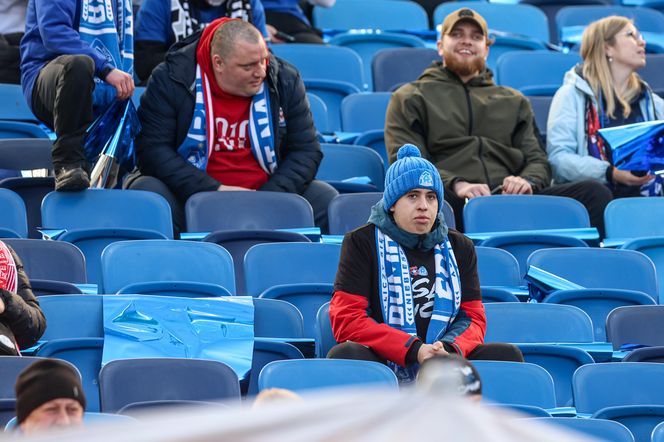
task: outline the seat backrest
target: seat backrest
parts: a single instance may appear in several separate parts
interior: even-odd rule
[[[333,235],[342,235],[366,223],[369,218],[371,211],[371,207],[379,201],[382,197],[382,192],[364,192],[362,193],[350,193],[337,195],[330,203],[328,207],[329,233]]]
[[[317,314],[321,306],[330,301],[333,293],[333,284],[329,283],[325,284],[286,284],[274,286],[269,288],[260,294],[259,298],[279,299],[290,303],[296,306],[303,316],[304,324],[304,336],[310,338],[315,338],[315,326]]]
[[[565,73],[572,67],[581,61],[579,53],[566,53],[547,51],[511,51],[503,54],[499,57],[496,66],[497,83],[503,86],[507,86],[517,89],[526,95],[553,96],[557,90],[562,84]]]
[[[338,265],[341,246],[336,244],[296,243],[273,243],[271,244],[259,244],[250,248],[245,255],[244,266],[245,282],[248,294],[255,297],[272,286],[283,284],[310,283],[333,283],[335,278]]]
[[[502,302],[485,304],[487,323],[485,342],[540,343],[593,342],[594,338],[592,322],[589,316],[580,309],[572,306],[553,304],[515,303]]]
[[[657,278],[654,263],[642,253],[630,250],[599,248],[590,247],[586,248],[568,247],[562,248],[539,249],[531,254],[527,262],[527,266],[534,266],[587,288],[610,288],[634,290],[644,292],[656,300],[658,296]]]
[[[458,2],[443,3],[436,7],[434,11],[434,24],[442,23],[444,18],[450,13],[462,7],[470,8],[481,14],[488,23],[490,31],[496,31],[505,32],[517,35],[529,37],[542,42],[549,42],[548,20],[545,14],[540,10],[534,6],[523,4],[504,4],[467,1],[462,1]]]
[[[337,344],[332,329],[329,314],[329,307],[330,303],[329,302],[322,305],[319,310],[316,317],[315,337],[316,347],[316,357],[321,358],[325,358],[332,347]]]
[[[400,85],[417,79],[427,67],[431,65],[433,61],[439,61],[440,57],[435,49],[425,48],[394,48],[392,49],[383,49],[376,53],[372,61],[372,71],[374,91],[391,91],[396,85]]]
[[[243,264],[244,256],[247,250],[256,244],[282,242],[311,242],[309,238],[299,233],[282,231],[268,230],[232,230],[230,231],[217,231],[210,234],[203,239],[203,241],[217,244],[221,246],[229,252],[233,259],[236,287],[238,295],[246,295],[245,278]]]
[[[0,102],[4,104],[0,108],[0,120],[6,120],[33,121],[37,121],[36,117],[31,112],[27,104],[20,85],[2,83],[4,84],[0,84]]]
[[[146,359],[124,359],[111,361],[102,368],[99,375],[99,383],[102,412],[115,412],[126,405],[137,402],[166,400],[213,401],[225,399],[239,399],[240,395],[239,381],[234,371],[227,365],[219,361],[195,359],[163,358],[150,358]]]
[[[481,286],[500,286],[515,287],[521,285],[521,274],[518,262],[515,257],[505,250],[491,247],[478,247],[475,248],[477,256],[477,264],[479,277]]]
[[[28,227],[28,238],[41,239],[43,235],[37,229],[43,226],[41,215],[41,205],[43,200],[46,195],[54,190],[55,186],[55,182],[54,177],[18,177],[18,176],[0,180],[0,187],[13,191],[21,197],[26,207],[26,212]]]
[[[91,189],[80,192],[50,192],[44,199],[42,205],[42,220],[45,228],[60,229],[87,229],[110,228],[143,229],[159,232],[168,238],[173,238],[173,230],[170,206],[162,196],[152,192],[133,190],[99,189]]]
[[[21,197],[11,190],[0,188],[0,212],[2,215],[0,218],[0,237],[8,237],[27,238],[28,232],[26,207]]]
[[[499,361],[489,361],[479,360],[472,363],[478,371],[482,380],[482,397],[495,402],[506,404],[528,405],[544,408],[552,408],[556,406],[555,392],[553,380],[548,372],[543,368],[535,364]]]
[[[638,348],[629,352],[623,359],[624,362],[647,362],[664,363],[664,346],[654,346],[652,347],[648,347]]]
[[[578,413],[586,413],[590,414],[607,407],[627,405],[664,405],[664,364],[640,362],[620,362],[616,363],[588,364],[581,367],[574,373],[572,384],[574,393],[575,407]]]
[[[655,304],[655,300],[650,296],[642,292],[622,289],[577,289],[575,290],[560,290],[553,293],[544,298],[542,302],[560,304],[571,305],[579,308],[586,312],[591,318],[594,328],[595,341],[600,342],[607,342],[606,329],[606,321],[610,312],[616,308],[624,306],[635,305],[651,305]]]
[[[395,373],[385,365],[377,362],[354,360],[330,359],[301,359],[276,361],[267,364],[259,374],[258,387],[260,391],[269,388],[283,388],[295,391],[333,387],[354,386],[362,386],[366,387],[377,386],[394,390],[398,390],[398,382]]]
[[[312,78],[308,79],[306,77],[303,81],[308,93],[313,93],[323,100],[328,110],[328,130],[332,132],[337,131],[341,131],[341,103],[346,96],[363,91],[365,87],[360,87],[352,83],[345,81]],[[321,46],[319,45],[310,45],[313,46]]]
[[[630,344],[652,346],[660,346],[664,345],[664,306],[659,305],[639,306],[629,306],[619,307],[610,312],[606,320],[606,328],[607,338],[613,345],[615,351],[625,344]]]
[[[628,405],[608,407],[602,409],[593,414],[593,418],[606,419],[618,422],[622,424],[628,428],[636,441],[651,441],[652,434],[656,426],[664,420],[664,405],[656,405],[646,404],[644,405]]]
[[[259,374],[263,367],[272,361],[294,359],[303,359],[304,357],[301,351],[294,346],[285,342],[279,342],[266,339],[256,338],[254,341],[254,347],[252,361],[251,372],[249,376],[249,385],[247,395],[254,395],[258,393],[258,380]]]
[[[521,230],[561,229],[566,228],[585,228],[590,227],[589,215],[585,207],[579,202],[571,198],[557,196],[539,195],[493,195],[488,197],[473,198],[464,206],[463,213],[465,231],[470,233],[475,232],[503,232]]]
[[[616,199],[610,202],[605,209],[604,214],[606,238],[622,238],[626,239],[643,237],[664,236],[664,227],[659,220],[664,214],[664,197],[643,198],[635,197],[633,198],[624,198]],[[644,214],[642,216],[634,216],[638,213]]]
[[[47,327],[42,338],[46,341],[73,338],[100,338],[104,336],[103,321],[103,300],[102,295],[52,295],[38,298],[42,310],[47,322]]]
[[[316,95],[312,93],[307,93],[307,98],[309,102],[309,106],[312,114],[315,126],[318,132],[323,133],[329,132],[328,121],[329,120],[327,107],[325,103],[321,98]]]
[[[664,78],[658,74],[664,71],[664,54],[648,54],[646,57],[646,65],[639,70],[639,74],[655,92],[664,89]]]
[[[256,338],[304,338],[304,332],[303,317],[299,310],[292,304],[288,302],[276,299],[258,298],[254,298],[254,334]]]
[[[386,171],[389,166],[389,161],[386,149],[384,137],[384,130],[382,129],[365,131],[356,138],[353,144],[368,147],[370,148],[380,155],[383,160]]]
[[[185,213],[188,232],[212,232],[220,230],[272,229],[306,227],[314,226],[313,210],[307,200],[297,194],[285,192],[247,192],[239,191],[217,192],[198,192],[189,198],[185,205]]]
[[[385,116],[391,96],[390,92],[373,92],[375,93],[351,94],[344,98],[341,104],[341,122],[343,131],[348,132],[364,132],[370,130],[380,130],[384,129],[385,123]]]
[[[47,241],[39,239],[8,239],[3,241],[12,247],[22,261],[26,273],[30,279],[38,279],[69,282],[74,283],[87,283],[86,275],[85,258],[80,249],[70,243],[58,241]]]
[[[655,266],[657,277],[659,296],[659,304],[664,304],[664,236],[649,236],[647,237],[639,238],[628,241],[621,246],[621,249],[634,250],[643,253],[651,259]]]
[[[323,143],[321,146],[324,156],[320,164],[316,175],[316,179],[327,181],[342,181],[350,178],[359,177],[368,177],[371,183],[378,191],[382,191],[384,187],[385,171],[383,161],[379,154],[369,148],[362,146],[353,145],[331,144]]]
[[[231,294],[235,294],[235,283],[232,256],[222,247],[212,243],[187,241],[159,240],[145,240],[141,241],[120,241],[108,245],[101,254],[102,292],[113,294],[127,285],[140,282],[163,281],[189,281],[219,285],[227,289]]]
[[[615,5],[594,5],[586,6],[583,5],[579,6],[567,6],[559,10],[556,15],[555,21],[559,39],[562,39],[564,27],[579,26],[584,27],[588,25],[592,22],[608,16],[615,15],[627,17],[633,20],[636,27],[642,32],[647,32],[660,33],[664,32],[664,14],[656,10],[650,8]]]
[[[653,430],[652,435],[652,442],[664,442],[664,422],[662,422],[656,426]]]
[[[528,96],[535,117],[535,121],[538,129],[545,141],[546,137],[547,127],[548,118],[550,107],[552,101],[552,97],[548,96]]]
[[[313,23],[316,28],[338,30],[365,29],[373,29],[385,31],[422,30],[428,30],[428,19],[426,11],[418,3],[390,0],[364,0],[360,2],[349,3],[344,1],[338,2],[331,8],[313,8]]]
[[[7,169],[23,170],[46,169],[53,169],[51,154],[53,143],[51,139],[35,138],[21,138],[19,139],[0,139],[0,168]]]
[[[574,417],[541,417],[537,418],[533,418],[533,421],[553,426],[557,425],[586,435],[601,440],[608,440],[616,442],[633,442],[634,438],[629,429],[620,423],[605,419],[582,419]]]
[[[351,49],[342,47],[292,43],[294,44],[273,45],[271,49],[276,56],[285,60],[294,65],[298,70],[303,80],[315,79],[320,80],[332,80],[349,83],[362,90],[364,86],[364,75],[361,57]]]

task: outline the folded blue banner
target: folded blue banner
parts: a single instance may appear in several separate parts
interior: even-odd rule
[[[664,121],[649,121],[640,123],[601,129],[597,131],[610,147],[612,152],[613,163],[617,168],[622,170],[655,172],[664,170]]]
[[[466,236],[474,241],[482,241],[494,236],[523,234],[544,235],[552,235],[573,237],[584,240],[595,240],[599,239],[599,233],[596,228],[577,228],[555,229],[527,230],[492,232],[481,232],[465,233]]]
[[[164,357],[193,358],[217,360],[225,363],[232,367],[240,379],[244,379],[251,368],[254,336],[254,315],[252,297],[188,298],[167,297],[143,295],[110,295],[103,298],[104,333],[103,365],[114,359],[131,358]]]
[[[524,278],[527,282],[529,286],[530,297],[538,302],[545,298],[549,294],[558,290],[565,290],[584,289],[585,287],[539,268],[531,265],[528,269]]]

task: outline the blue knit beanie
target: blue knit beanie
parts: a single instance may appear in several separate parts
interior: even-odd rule
[[[443,184],[438,171],[434,165],[429,161],[421,157],[420,151],[417,147],[411,144],[405,144],[399,150],[397,154],[397,161],[392,164],[388,169],[386,173],[385,184],[385,188],[383,196],[383,202],[385,210],[389,210],[396,202],[399,198],[411,190],[420,188],[433,190],[436,194],[438,199],[439,211],[441,211],[443,206]]]

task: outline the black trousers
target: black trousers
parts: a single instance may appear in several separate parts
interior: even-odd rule
[[[184,203],[180,201],[167,185],[155,177],[140,175],[135,173],[128,176],[125,180],[123,187],[135,190],[143,190],[157,193],[164,197],[170,205],[173,219],[175,237],[178,238],[180,233],[185,231],[186,227],[184,207]],[[302,195],[312,206],[314,213],[314,219],[316,226],[320,227],[323,233],[327,233],[328,227],[327,207],[329,203],[338,193],[333,187],[322,181],[314,180],[307,188]]]
[[[23,33],[13,33],[0,35],[0,83],[16,84],[20,84],[20,57],[19,46]]]
[[[488,360],[501,361],[524,362],[523,355],[518,347],[514,345],[505,343],[489,343],[478,345],[467,357],[468,360]],[[334,359],[349,359],[364,360],[378,362],[385,364],[386,360],[381,357],[368,347],[351,341],[347,341],[336,345],[329,351],[327,357]]]
[[[586,180],[578,182],[558,185],[547,187],[536,194],[546,195],[570,197],[582,203],[588,210],[591,226],[596,227],[600,233],[600,237],[603,238],[605,233],[604,224],[604,210],[606,206],[613,198],[611,190],[602,183],[596,180]],[[454,211],[457,230],[464,232],[463,215],[463,208],[466,201],[447,189],[446,190],[444,197],[452,207]]]
[[[322,33],[318,30],[306,24],[293,15],[288,13],[271,11],[265,10],[267,24],[271,25],[278,30],[290,35],[295,38],[295,43],[304,43],[323,44]]]
[[[93,120],[94,61],[90,57],[83,55],[61,55],[47,63],[39,73],[34,85],[32,93],[32,104],[33,114],[56,132],[57,138],[53,145],[52,156],[53,163],[56,170],[64,166],[80,166],[89,171],[89,166],[86,160],[83,148],[86,129]]]

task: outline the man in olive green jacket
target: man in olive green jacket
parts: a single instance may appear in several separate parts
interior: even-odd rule
[[[551,187],[551,170],[545,153],[540,144],[534,123],[534,116],[528,99],[516,90],[495,85],[491,71],[484,66],[491,45],[485,20],[472,9],[462,8],[448,15],[443,22],[438,51],[443,59],[427,68],[418,80],[400,87],[393,95],[386,114],[385,140],[390,162],[395,161],[397,148],[408,143],[421,147],[423,156],[436,165],[446,186],[445,198],[452,206],[455,212],[457,228],[463,228],[461,215],[466,199],[494,194],[542,194],[566,196],[579,200],[588,209],[591,223],[603,233],[603,209],[612,198],[611,193],[603,184],[592,180]]]

